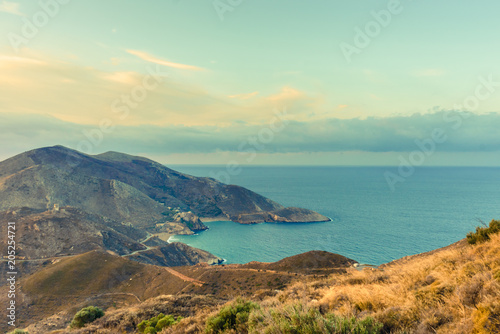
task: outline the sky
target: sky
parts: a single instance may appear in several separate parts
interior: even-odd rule
[[[479,3],[420,0],[361,1],[233,0],[153,0],[145,2],[126,0],[72,0],[0,1],[0,160],[42,146],[63,145],[90,154],[114,151],[146,156],[167,164],[372,165],[500,166],[500,43],[498,39],[500,2],[489,0]]]

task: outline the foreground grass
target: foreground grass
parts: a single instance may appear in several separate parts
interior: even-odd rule
[[[407,258],[385,266],[381,269],[350,270],[347,274],[333,275],[325,279],[318,279],[303,283],[297,283],[245,310],[236,327],[218,326],[219,330],[213,330],[210,320],[219,317],[225,312],[237,320],[238,314],[227,311],[243,301],[234,301],[211,315],[186,319],[164,333],[296,333],[317,334],[328,333],[469,333],[481,334],[500,333],[500,234],[488,232],[488,237],[473,245],[468,244],[465,240],[453,246],[427,254]]]
[[[318,303],[320,308],[342,314],[350,314],[354,315],[367,314],[384,324],[383,333],[413,332],[424,333],[500,333],[500,235],[489,235],[489,240],[480,245],[455,247],[426,256],[416,257],[406,262],[387,266],[383,271],[373,271],[353,272],[343,277],[338,277],[330,282],[334,287],[326,287],[316,291],[321,297]]]

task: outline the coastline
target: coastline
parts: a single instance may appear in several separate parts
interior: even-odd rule
[[[155,234],[153,234],[161,240],[166,242],[170,243],[170,239],[173,235],[174,234],[164,232]]]
[[[232,221],[226,216],[220,216],[216,217],[200,217],[200,219],[203,223],[208,222],[225,222]]]

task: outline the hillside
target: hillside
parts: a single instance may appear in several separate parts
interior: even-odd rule
[[[29,207],[35,209],[45,209],[52,208],[54,204],[73,207],[121,222],[130,222],[134,227],[151,228],[156,224],[164,222],[171,213],[171,208],[177,208],[182,212],[192,212],[201,218],[219,218],[243,223],[274,222],[303,222],[328,221],[327,217],[306,209],[292,208],[286,209],[281,205],[242,187],[224,184],[210,178],[195,177],[177,172],[149,159],[113,152],[91,156],[60,146],[55,146],[28,151],[0,163],[0,210],[6,210],[17,207]],[[203,229],[202,225],[194,229]]]
[[[65,328],[76,311],[85,306],[94,305],[123,314],[129,311],[129,306],[138,311],[137,305],[149,305],[155,303],[148,299],[164,295],[172,295],[176,297],[160,298],[162,305],[155,305],[155,309],[164,312],[176,310],[181,315],[195,315],[198,309],[202,310],[207,299],[211,308],[220,306],[232,298],[237,293],[248,297],[259,298],[275,294],[275,290],[283,288],[298,280],[302,280],[313,276],[302,273],[302,264],[297,262],[297,271],[293,266],[293,261],[287,260],[288,266],[285,271],[249,268],[245,265],[232,265],[212,266],[205,264],[170,268],[131,261],[127,258],[100,251],[92,251],[84,254],[62,258],[52,261],[32,274],[21,279],[19,283],[20,289],[17,299],[19,303],[18,312],[21,326],[31,326],[29,332],[33,334],[40,333],[48,333],[48,329]],[[165,300],[197,300],[201,303],[189,302],[190,307],[181,312],[177,306],[162,302]],[[0,303],[5,303],[7,287],[2,287],[0,291]],[[182,257],[190,253],[181,248],[177,254]],[[337,269],[345,271],[348,266],[337,263]],[[175,242],[168,247],[187,247]],[[304,259],[315,255],[311,253],[300,257]],[[118,321],[132,321],[127,317]],[[0,329],[4,329],[4,324],[0,323]],[[145,307],[140,306],[141,313]]]
[[[16,251],[20,277],[28,275],[58,259],[88,252],[94,250],[108,251],[113,254],[126,257],[140,262],[168,266],[179,266],[196,264],[201,262],[214,263],[223,262],[221,259],[207,252],[179,243],[170,244],[157,238],[145,231],[127,224],[120,223],[105,217],[86,213],[78,209],[70,207],[63,207],[56,211],[52,210],[48,211],[22,208],[0,212],[0,235],[7,235],[7,222],[16,221]],[[7,261],[3,258],[0,262],[0,286],[6,285]],[[8,238],[1,238],[0,243],[0,249],[7,249]]]
[[[6,211],[0,212],[0,233],[5,236],[8,221],[16,221],[16,232],[17,254],[19,258],[32,259],[46,258],[55,256],[80,254],[97,248],[110,250],[120,255],[124,255],[139,250],[147,248],[138,242],[147,237],[147,232],[105,217],[89,214],[72,207],[64,207],[57,211],[50,211],[25,208],[13,209]],[[7,240],[0,240],[0,247],[5,247]]]
[[[207,284],[183,290],[181,294],[157,297],[131,307],[107,308],[106,315],[84,329],[77,331],[62,330],[52,333],[136,333],[135,328],[140,321],[149,319],[161,313],[185,317],[181,322],[165,329],[160,333],[178,334],[191,333],[306,333],[422,333],[472,333],[483,334],[500,332],[500,236],[497,221],[495,233],[482,237],[482,241],[472,245],[463,240],[447,247],[430,252],[407,257],[376,268],[357,269],[353,266],[345,267],[342,271],[321,275],[307,275],[300,273],[304,268],[303,263],[334,265],[354,263],[337,255],[318,252],[310,252],[285,259],[276,263],[252,263],[245,265],[218,267],[199,266],[176,268],[185,275],[205,280]],[[254,283],[249,279],[278,273],[277,279],[293,276],[279,286],[269,286],[261,291],[252,290]],[[222,293],[219,289],[231,283],[240,282],[241,293],[235,294]],[[276,272],[268,268],[293,269],[297,272]],[[219,330],[223,325],[232,330],[225,331]],[[208,284],[213,287],[212,292],[204,287]],[[317,261],[310,258],[318,255]]]
[[[358,262],[340,255],[324,251],[312,251],[285,258],[273,263],[267,263],[253,262],[243,265],[243,267],[247,268],[263,270],[271,270],[285,272],[297,272],[311,274],[323,274],[332,273],[352,266]]]

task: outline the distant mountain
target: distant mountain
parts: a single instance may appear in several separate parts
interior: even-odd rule
[[[165,216],[170,214],[169,208],[176,208],[182,212],[190,211],[202,218],[216,218],[230,220],[241,223],[278,222],[305,222],[328,221],[328,218],[310,210],[297,208],[285,208],[281,205],[249,190],[235,185],[227,185],[210,178],[195,177],[177,172],[149,159],[120,153],[112,152],[91,156],[60,146],[55,146],[28,151],[0,163],[0,210],[5,210],[15,207],[29,207],[35,209],[48,209],[56,205],[73,207],[121,222],[131,223],[135,227],[146,228],[165,221]],[[199,225],[196,229],[204,229]]]

